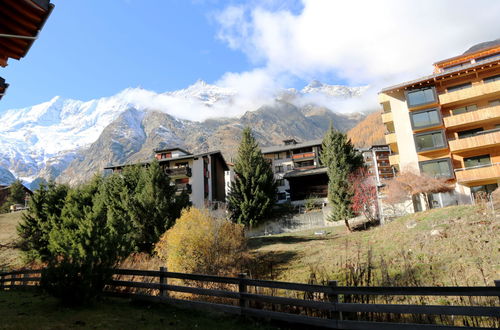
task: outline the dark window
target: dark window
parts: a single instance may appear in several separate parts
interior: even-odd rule
[[[280,200],[286,200],[286,193],[282,192],[283,193],[278,193],[277,195],[277,199]]]
[[[280,154],[279,152],[274,154],[274,159],[277,160],[281,159]]]
[[[314,160],[307,160],[309,161],[298,162],[296,163],[296,167],[299,168],[314,166]]]
[[[472,83],[470,82],[468,83],[466,83],[458,85],[447,87],[447,92],[452,92],[468,88],[472,87]]]
[[[286,151],[286,158],[291,158],[291,151]]]
[[[473,167],[478,166],[482,166],[491,164],[490,154],[486,154],[488,155],[483,155],[465,158],[464,159],[464,164],[465,168]]]
[[[452,174],[451,161],[448,157],[443,159],[439,159],[430,161],[421,162],[419,163],[422,173],[426,174],[433,177],[441,177],[448,178],[453,176]]]
[[[458,132],[458,135],[459,139],[470,137],[475,135],[479,132],[482,132],[483,130],[483,128],[477,128],[475,129],[474,129]]]
[[[282,173],[283,171],[283,166],[279,165],[280,166],[275,166],[275,172],[278,173]]]
[[[415,136],[416,149],[419,151],[429,150],[441,148],[446,146],[445,139],[443,131],[435,131],[433,132],[417,134]]]
[[[484,83],[488,83],[500,80],[500,74],[497,74],[497,75],[485,78],[483,80]]]
[[[441,119],[440,114],[438,109],[434,108],[435,109],[427,109],[429,110],[415,112],[410,115],[412,123],[413,128],[417,129],[427,127],[436,126],[441,124]]]
[[[285,186],[285,182],[284,179],[277,179],[276,181],[277,185],[281,187],[281,186]]]
[[[409,107],[413,107],[436,102],[437,99],[434,87],[425,87],[427,88],[423,88],[415,90],[408,91],[406,94],[407,103]]]
[[[461,113],[471,112],[477,110],[477,106],[476,104],[472,104],[472,105],[465,106],[458,108],[452,110],[452,114],[454,115],[463,114]]]
[[[498,188],[498,184],[494,183],[495,184],[490,184],[472,187],[471,188],[471,192],[475,195],[479,192],[483,192],[489,194],[490,194]]]
[[[497,100],[493,100],[489,101],[489,106],[495,106],[500,105],[500,99],[495,99]]]

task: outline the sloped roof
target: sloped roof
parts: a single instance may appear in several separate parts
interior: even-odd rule
[[[273,153],[275,152],[291,150],[297,149],[305,147],[309,147],[319,145],[323,144],[322,143],[322,139],[318,139],[316,140],[306,141],[306,142],[294,144],[282,145],[276,146],[264,147],[261,149],[263,154]]]
[[[471,47],[462,54],[464,55],[474,53],[482,50],[498,46],[500,46],[500,38],[498,38],[498,39],[490,41],[480,43],[475,45]]]

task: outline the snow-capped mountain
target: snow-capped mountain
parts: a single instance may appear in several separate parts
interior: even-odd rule
[[[185,89],[162,93],[157,93],[140,88],[128,88],[113,96],[86,101],[67,99],[57,96],[47,102],[21,109],[8,110],[0,116],[0,165],[25,181],[30,182],[39,177],[50,179],[56,178],[73,163],[81,160],[81,151],[89,148],[103,133],[107,127],[128,111],[135,110],[124,117],[118,132],[112,134],[119,144],[126,140],[129,136],[118,136],[125,134],[131,135],[140,146],[146,139],[148,132],[144,132],[144,116],[147,112],[155,111],[170,115],[172,120],[177,121],[179,125],[190,125],[194,122],[201,122],[210,118],[231,117],[239,117],[247,111],[257,110],[257,108],[241,108],[241,102],[234,106],[238,91],[209,84],[201,80]],[[313,82],[300,91],[293,89],[282,91],[277,94],[290,96],[288,102],[301,107],[300,100],[305,98],[310,103],[311,95],[320,94],[324,97],[343,99],[356,97],[362,94],[366,87],[352,87],[327,85],[319,82]],[[168,143],[180,144],[182,137],[172,132],[172,128],[153,123],[148,123],[155,131],[156,141],[163,139]],[[132,148],[127,152],[136,152],[140,149]],[[277,95],[276,100],[288,101]],[[273,111],[272,105],[267,111]]]
[[[8,169],[1,167],[0,168],[0,185],[4,185],[7,186],[11,184],[11,183],[15,181],[15,177],[14,176]]]

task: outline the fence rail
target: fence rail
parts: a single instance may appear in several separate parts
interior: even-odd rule
[[[210,309],[233,314],[263,318],[334,329],[480,329],[488,329],[480,327],[446,326],[447,325],[346,320],[344,316],[350,313],[377,313],[423,315],[437,315],[500,318],[500,306],[460,306],[438,305],[352,303],[340,302],[339,296],[354,295],[403,296],[444,296],[489,297],[500,297],[500,281],[495,281],[495,286],[467,287],[347,287],[337,286],[337,281],[331,281],[326,285],[320,285],[251,279],[242,274],[238,277],[229,277],[195,274],[187,274],[167,271],[162,267],[159,271],[149,270],[119,269],[114,270],[114,279],[109,282],[105,290],[106,295],[152,302],[161,302],[181,307],[205,310]],[[20,270],[0,274],[0,290],[38,286],[41,280],[41,270]],[[252,286],[257,293],[258,288],[263,288],[295,291],[312,296],[316,295],[316,300],[293,298],[275,295],[269,295],[249,292]],[[222,298],[226,299],[222,303],[173,298],[168,292],[178,292],[202,296]],[[168,283],[168,279],[187,280],[184,284],[203,283],[216,283],[227,286],[222,289],[205,288],[194,285],[174,285]],[[262,307],[263,303],[272,306],[289,306],[294,308],[284,311],[269,310]],[[148,277],[151,282],[117,279],[117,277],[132,276]],[[155,290],[148,293],[124,292],[123,288]],[[307,309],[316,313],[303,314]],[[232,285],[236,290],[227,289]]]

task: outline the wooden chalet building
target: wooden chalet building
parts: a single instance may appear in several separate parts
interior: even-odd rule
[[[158,161],[161,167],[170,178],[172,183],[176,186],[178,192],[186,192],[189,194],[191,203],[198,208],[210,207],[214,204],[219,203],[224,203],[226,195],[225,182],[225,172],[229,169],[220,151],[215,151],[197,154],[193,154],[181,148],[171,148],[165,149],[155,150],[155,157]],[[132,164],[126,164],[106,167],[105,170],[110,170],[114,172],[121,171],[124,167],[134,165]],[[147,167],[149,163],[141,163]]]

